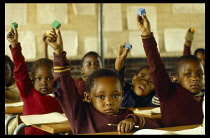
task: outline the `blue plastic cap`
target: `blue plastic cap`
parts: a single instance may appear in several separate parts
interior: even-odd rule
[[[141,17],[144,12],[146,15],[146,10],[143,8],[141,8],[137,10],[138,13]]]
[[[126,43],[125,46],[125,48],[128,48],[130,52],[131,48],[131,45],[128,43]]]

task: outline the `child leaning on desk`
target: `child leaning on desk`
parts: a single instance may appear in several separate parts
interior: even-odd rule
[[[83,102],[82,98],[77,91],[78,91],[77,87],[75,86],[75,82],[71,75],[70,70],[69,63],[66,57],[66,53],[63,49],[63,43],[60,31],[60,29],[53,29],[50,33],[47,39],[49,44],[54,50],[54,67],[55,79],[53,85],[57,90],[56,98],[60,103],[70,124],[73,135],[77,134],[92,133],[113,131],[126,132],[130,132],[134,127],[134,125],[138,125],[142,128],[156,128],[160,126],[156,121],[149,118],[134,115],[132,111],[125,109],[120,109],[120,106],[122,99],[123,94],[121,77],[114,71],[109,69],[99,69],[93,72],[88,78],[86,82],[86,91],[84,94],[85,102]],[[109,126],[106,124],[118,124],[118,126]]]
[[[157,48],[157,44],[153,35],[150,29],[150,23],[145,14],[141,16],[137,15],[137,24],[141,32],[141,36],[144,48],[150,68],[150,72],[154,86],[155,90],[160,101],[161,117],[162,127],[180,126],[187,125],[202,124],[203,117],[202,108],[202,104],[204,93],[201,92],[201,90],[205,84],[205,78],[204,69],[202,64],[200,60],[196,57],[192,55],[188,55],[180,57],[174,64],[174,68],[175,82],[171,82],[169,75],[168,75]]]
[[[154,87],[152,83],[152,80],[149,73],[149,66],[147,65],[140,67],[136,74],[133,76],[132,80],[132,84],[127,83],[129,82],[124,81],[125,83],[123,88],[124,94],[124,96],[122,102],[121,107],[159,107],[160,105],[159,101],[155,93]],[[114,68],[120,75],[124,80],[124,74],[125,70],[124,61],[130,51],[128,48],[124,48],[125,45],[121,44],[119,48],[116,60],[115,61],[115,68]]]
[[[53,92],[54,90],[51,86],[54,78],[53,65],[53,61],[49,59],[43,58],[39,59],[33,63],[31,74],[31,78],[30,79],[29,75],[25,61],[24,57],[21,52],[22,48],[20,43],[18,40],[18,33],[17,29],[13,29],[8,33],[7,38],[7,40],[11,43],[9,47],[11,51],[15,67],[14,70],[14,74],[16,82],[16,84],[20,91],[20,95],[24,103],[23,110],[23,115],[44,114],[54,112],[64,113],[59,103],[56,99],[49,95],[49,94]],[[51,133],[48,133],[33,127],[26,127],[24,128],[25,132],[25,135],[48,135]]]

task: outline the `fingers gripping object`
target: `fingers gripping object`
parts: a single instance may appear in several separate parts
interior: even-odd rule
[[[18,24],[15,22],[14,21],[11,25],[12,30],[13,29],[18,28]]]
[[[130,52],[131,49],[131,45],[128,43],[126,43],[124,47],[129,49]]]
[[[59,29],[57,28],[61,27],[60,21],[59,23],[56,19],[52,24],[52,27],[55,29]]]
[[[142,16],[143,12],[144,13],[146,14],[146,10],[143,8],[141,8],[137,10],[138,15],[141,16]]]

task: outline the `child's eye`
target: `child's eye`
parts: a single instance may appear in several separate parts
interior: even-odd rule
[[[46,79],[49,81],[50,81],[54,79],[55,78],[50,77]]]
[[[102,95],[98,95],[100,96],[96,96],[101,99],[105,97]]]
[[[152,81],[148,81],[148,84],[152,84]]]
[[[140,75],[139,78],[144,79],[145,77],[146,76]]]
[[[38,77],[34,79],[37,81],[40,81],[41,79],[42,78]]]
[[[196,75],[201,76],[203,75],[203,73],[199,73]]]
[[[114,97],[112,98],[118,98],[120,96],[116,94],[112,96]]]
[[[190,73],[186,73],[185,76],[190,76],[191,74]]]

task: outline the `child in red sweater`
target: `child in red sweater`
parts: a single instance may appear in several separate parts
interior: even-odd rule
[[[78,93],[80,94],[83,99],[84,99],[84,94],[86,87],[86,81],[89,75],[93,72],[101,68],[102,68],[102,64],[101,57],[98,55],[99,54],[93,51],[89,51],[91,52],[86,53],[83,57],[81,61],[81,74],[84,75],[80,78],[75,79],[75,84],[78,89]]]
[[[90,74],[86,82],[86,92],[84,92],[85,102],[84,102],[79,94],[74,80],[71,76],[70,70],[69,63],[66,57],[66,53],[63,49],[63,44],[60,29],[53,29],[48,36],[48,42],[50,46],[54,49],[54,64],[55,80],[53,85],[57,90],[57,99],[60,103],[70,124],[73,134],[91,133],[104,132],[116,131],[123,132],[130,132],[134,127],[134,125],[139,125],[139,128],[156,128],[160,126],[156,121],[149,118],[138,116],[133,114],[133,112],[127,109],[120,109],[120,105],[122,101],[123,92],[122,88],[123,84],[122,79],[115,71],[108,69],[99,69]],[[110,126],[106,125],[109,124],[118,124],[118,127]]]
[[[31,73],[31,77],[30,79],[26,64],[24,60],[24,57],[21,52],[21,46],[19,42],[18,41],[18,33],[17,29],[13,29],[8,33],[7,38],[7,40],[11,43],[9,47],[11,51],[14,62],[15,67],[14,70],[14,77],[15,75],[16,84],[20,91],[20,95],[24,103],[23,110],[23,115],[44,114],[54,112],[64,113],[58,101],[50,95],[48,95],[55,91],[54,90],[51,86],[54,78],[53,65],[53,61],[49,59],[43,58],[36,61],[34,63],[32,67]],[[33,127],[26,127],[25,129],[24,127],[25,133],[25,135],[47,135],[51,134]]]
[[[137,15],[137,22],[139,29],[142,33],[141,37],[143,42],[143,46],[145,51],[150,68],[150,72],[154,86],[155,90],[160,101],[161,114],[161,118],[162,126],[165,127],[180,126],[185,125],[202,124],[203,117],[202,108],[202,103],[204,94],[201,92],[202,88],[205,84],[204,68],[200,60],[196,57],[192,55],[183,56],[179,58],[175,64],[174,62],[174,74],[176,78],[176,82],[171,82],[169,75],[168,75],[157,48],[157,44],[153,35],[150,29],[150,24],[145,14],[141,16]]]

